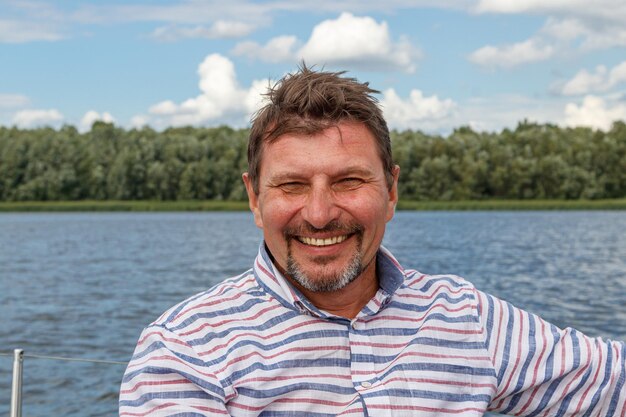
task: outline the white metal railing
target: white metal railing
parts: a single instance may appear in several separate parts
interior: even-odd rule
[[[22,396],[23,374],[23,363],[25,357],[69,361],[85,362],[111,364],[126,365],[126,362],[109,360],[90,359],[53,356],[30,354],[25,354],[24,349],[14,349],[13,356],[13,368],[11,394],[10,411],[9,417],[22,417]],[[0,356],[10,356],[10,354],[0,353]]]

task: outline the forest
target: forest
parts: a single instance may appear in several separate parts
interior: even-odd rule
[[[109,123],[96,122],[88,132],[81,133],[74,127],[23,129],[0,126],[0,201],[151,200],[242,200],[246,197],[240,174],[246,170],[247,129],[235,129],[225,126],[211,128],[193,127],[171,128],[159,132],[148,127],[127,130]],[[626,123],[617,121],[608,132],[583,127],[569,128],[523,121],[514,129],[505,129],[500,132],[477,132],[468,127],[457,128],[446,137],[414,131],[393,131],[391,135],[394,160],[401,166],[400,195],[403,200],[434,201],[516,199],[609,199],[626,197]]]

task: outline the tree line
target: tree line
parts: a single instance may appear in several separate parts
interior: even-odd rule
[[[95,122],[90,132],[80,133],[74,127],[26,129],[0,127],[0,201],[113,200],[192,200],[196,199],[243,200],[246,196],[240,174],[248,168],[246,158],[248,130],[223,126],[212,128],[193,127],[171,128],[158,132],[148,127],[126,130],[109,123]],[[401,166],[400,197],[407,200],[539,199],[597,199],[626,197],[626,123],[617,122],[606,132],[583,128],[564,128],[549,124],[537,124],[524,121],[515,128],[496,132],[477,132],[468,127],[457,128],[446,137],[408,130],[391,132],[394,160]]]

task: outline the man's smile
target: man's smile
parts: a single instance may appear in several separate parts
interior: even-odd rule
[[[346,240],[351,235],[347,234],[345,235],[337,236],[326,238],[317,238],[300,236],[296,237],[297,240],[304,244],[311,246],[315,246],[319,247],[324,246],[328,246],[340,243]]]

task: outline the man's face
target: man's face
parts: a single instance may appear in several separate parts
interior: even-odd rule
[[[333,291],[341,288],[363,274],[375,278],[375,264],[373,260],[382,240],[386,224],[393,216],[397,199],[397,184],[399,168],[395,167],[393,185],[389,190],[375,138],[364,124],[351,122],[342,122],[337,126],[312,135],[286,134],[269,144],[264,145],[259,176],[259,193],[255,195],[248,175],[243,175],[256,225],[263,229],[265,242],[281,272],[310,291]]]

